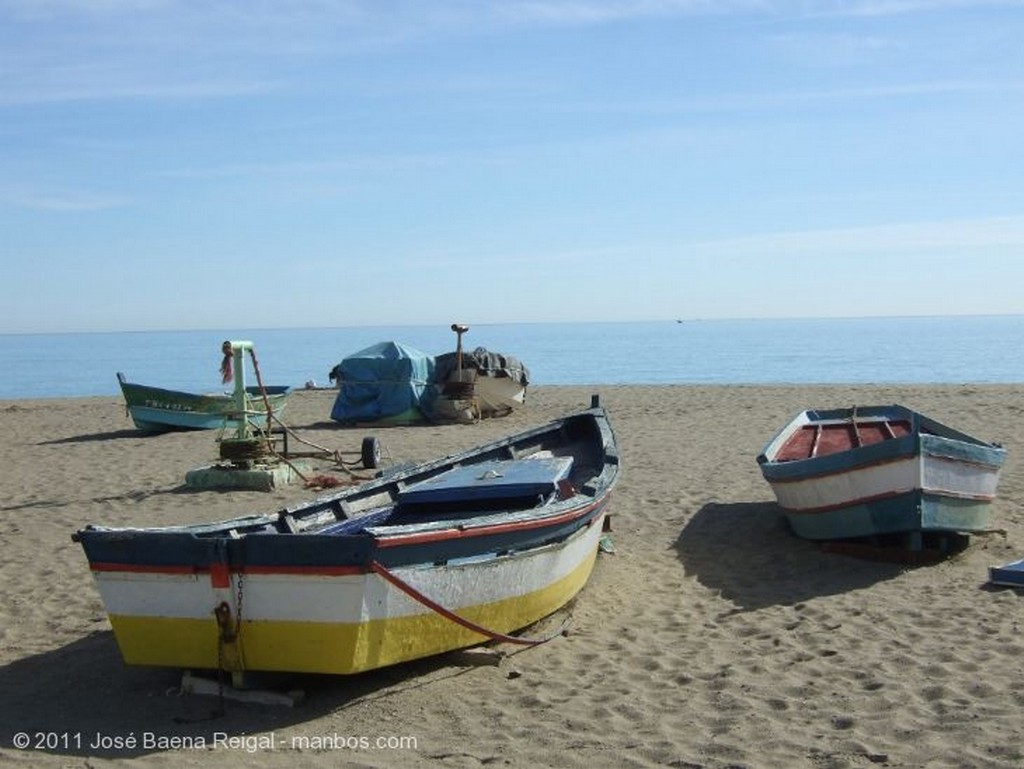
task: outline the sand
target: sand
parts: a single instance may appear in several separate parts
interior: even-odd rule
[[[987,567],[1024,557],[1024,426],[1019,387],[966,385],[925,387],[535,387],[522,411],[476,425],[341,429],[329,421],[331,391],[297,391],[284,417],[298,434],[335,450],[357,452],[364,435],[376,435],[394,460],[425,460],[545,421],[587,404],[592,391],[601,393],[620,442],[625,472],[612,500],[614,554],[601,554],[589,583],[570,609],[569,635],[528,650],[498,647],[508,655],[455,653],[354,677],[299,677],[276,685],[301,689],[306,699],[294,709],[228,701],[222,715],[215,697],[180,696],[181,671],[123,665],[83,554],[69,536],[84,524],[165,525],[268,512],[313,494],[297,484],[277,491],[196,491],[183,486],[186,471],[216,460],[216,445],[210,432],[145,437],[132,427],[119,398],[0,401],[0,509],[7,532],[0,570],[0,764],[30,767],[183,766],[702,767],[1018,767],[1024,764],[1024,605],[1021,592],[987,587]],[[1004,444],[1009,451],[992,517],[993,533],[973,537],[967,550],[938,564],[914,567],[832,554],[791,536],[754,461],[767,439],[801,408],[899,402],[978,437]],[[14,746],[20,732],[29,735],[29,748]]]

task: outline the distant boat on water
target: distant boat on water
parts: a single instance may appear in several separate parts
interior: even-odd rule
[[[136,427],[147,432],[163,432],[179,430],[234,429],[238,427],[240,417],[257,426],[265,426],[268,403],[273,414],[278,415],[284,410],[287,398],[292,388],[288,386],[269,386],[265,388],[266,401],[262,387],[245,387],[246,398],[245,415],[239,415],[232,393],[199,394],[156,387],[128,382],[124,374],[119,372],[117,378],[126,403],[127,411]]]
[[[923,532],[972,532],[985,529],[1006,451],[996,444],[984,442],[899,405],[802,411],[773,436],[757,460],[763,475],[772,488],[795,534],[811,540],[836,540],[884,534],[908,534],[911,548],[919,545]]]

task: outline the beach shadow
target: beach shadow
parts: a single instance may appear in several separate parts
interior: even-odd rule
[[[296,431],[301,430],[333,430],[346,429],[346,426],[332,420],[320,420],[301,425],[288,424],[289,428]]]
[[[771,606],[795,604],[812,598],[860,589],[897,576],[909,567],[904,564],[884,563],[859,559],[822,551],[816,544],[799,539],[792,533],[777,506],[771,503],[706,504],[685,525],[674,545],[685,572],[736,605],[738,611],[751,611]]]
[[[273,674],[253,680],[258,686],[281,693],[300,689],[306,696],[296,707],[261,705],[212,696],[180,693],[183,671],[177,669],[127,666],[122,661],[112,631],[98,631],[62,647],[20,659],[0,667],[0,722],[6,727],[0,737],[0,747],[19,751],[81,757],[131,758],[178,749],[232,749],[225,738],[249,740],[255,752],[271,748],[255,742],[255,735],[273,735],[276,729],[306,723],[370,699],[385,698],[447,678],[462,675],[480,665],[458,652],[354,676]],[[27,746],[14,742],[27,734]],[[203,674],[216,680],[213,671]]]
[[[128,438],[140,438],[155,435],[134,429],[123,429],[121,430],[79,435],[47,441],[43,441],[36,445],[42,445],[40,446],[96,442]]]
[[[119,494],[98,496],[84,499],[40,500],[11,505],[0,505],[0,511],[15,511],[33,509],[54,509],[78,506],[84,504],[94,504],[130,502],[140,502],[148,498],[166,495],[198,494],[206,491],[229,492],[233,489],[201,489],[189,487],[185,484],[173,487],[148,490],[134,490]]]
[[[333,420],[321,420],[302,425],[295,425],[289,424],[289,428],[296,431],[303,430],[329,430],[337,432],[366,432],[370,434],[374,431],[382,430],[383,431],[394,430],[402,428],[429,427],[438,425],[428,422],[401,423],[373,422],[340,423]]]

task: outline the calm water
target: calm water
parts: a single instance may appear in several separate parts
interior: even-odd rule
[[[479,346],[518,357],[529,367],[535,385],[597,384],[740,383],[1024,383],[1024,316],[989,317],[780,320],[723,320],[647,323],[519,324],[473,326],[463,339],[467,349]],[[0,399],[119,395],[115,372],[124,372],[129,380],[168,388],[205,392],[219,389],[220,344],[224,339],[253,340],[265,383],[299,386],[310,380],[328,386],[328,371],[343,358],[379,341],[394,340],[432,355],[454,349],[455,336],[446,326],[389,327],[16,335],[0,335]]]

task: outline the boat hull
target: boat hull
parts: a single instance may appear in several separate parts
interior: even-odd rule
[[[526,393],[526,386],[518,381],[509,377],[497,376],[478,376],[475,382],[474,394],[477,406],[482,416],[498,416],[505,415],[524,404]]]
[[[888,430],[890,436],[816,456],[794,456],[792,447],[809,428],[819,429],[822,424],[834,427],[851,418],[852,411],[803,412],[773,438],[757,461],[796,535],[809,539],[826,540],[912,532],[972,532],[986,528],[1005,453],[1000,447],[973,439],[899,406],[860,409],[855,413],[861,424],[878,425],[887,420],[905,425],[905,430]]]
[[[128,413],[137,428],[147,432],[162,432],[179,430],[236,429],[240,423],[233,415],[236,409],[232,395],[225,394],[198,394],[153,387],[126,382],[119,378]],[[246,388],[248,397],[246,409],[248,421],[257,426],[266,426],[266,406],[260,388]],[[274,414],[278,415],[283,412],[291,388],[287,386],[266,387],[267,400]]]
[[[122,655],[127,664],[216,669],[235,657],[234,666],[248,670],[344,674],[361,672],[479,644],[488,638],[435,612],[374,573],[234,573],[227,588],[214,588],[208,575],[157,574],[127,571],[99,571],[94,574]],[[413,566],[394,569],[391,573],[423,594],[453,610],[469,621],[504,634],[532,624],[565,605],[585,584],[593,568],[604,515],[596,517],[566,541],[525,552],[440,566]],[[224,599],[235,608],[241,591],[244,613],[236,644],[225,647],[210,609]],[[464,590],[467,584],[475,585],[471,595]]]
[[[209,524],[141,529],[87,526],[72,537],[83,546],[125,662],[132,664],[196,668],[352,674],[494,640],[522,641],[507,636],[560,609],[584,586],[593,568],[619,463],[613,434],[601,409],[596,408],[472,450],[391,474],[278,512]]]

